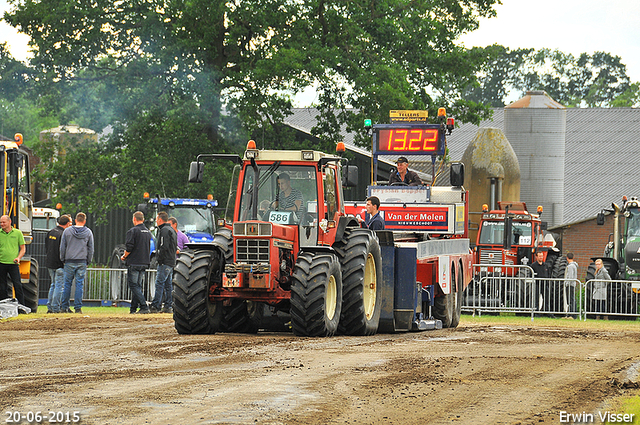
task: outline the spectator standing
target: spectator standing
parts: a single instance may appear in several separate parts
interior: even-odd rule
[[[367,198],[365,208],[368,216],[364,221],[358,214],[357,218],[360,223],[361,227],[370,229],[371,230],[385,230],[385,223],[384,218],[380,215],[379,211],[380,203],[379,198],[372,196]]]
[[[66,313],[71,313],[70,306],[70,298],[72,282],[75,278],[74,309],[75,313],[82,313],[83,286],[87,267],[91,261],[94,253],[94,239],[92,231],[85,226],[86,222],[86,215],[80,211],[75,218],[76,224],[64,230],[60,247],[60,258],[64,265],[64,289],[61,304],[61,312]]]
[[[408,160],[405,156],[400,156],[396,162],[397,167],[397,171],[395,173],[391,173],[389,179],[389,184],[398,183],[404,183],[410,186],[419,186],[423,184],[420,178],[417,173],[408,169]]]
[[[534,290],[534,299],[532,303],[535,309],[542,308],[550,312],[550,302],[551,294],[545,294],[545,288],[549,285],[547,280],[550,276],[549,270],[544,260],[544,253],[541,251],[536,251],[536,261],[531,266],[534,272],[536,290]],[[539,306],[537,305],[542,295],[544,306]],[[550,318],[555,316],[553,314],[549,313]]]
[[[63,293],[64,277],[64,264],[60,258],[60,248],[62,236],[65,229],[72,225],[69,215],[63,215],[57,218],[57,226],[48,232],[45,241],[45,246],[46,256],[45,265],[48,269],[51,280],[51,286],[48,294],[47,309],[47,313],[60,313],[61,298]]]
[[[26,249],[23,233],[18,229],[12,227],[11,218],[7,215],[0,216],[0,299],[11,298],[13,296],[8,285],[7,276],[11,279],[17,300],[20,304],[24,305],[24,294],[22,286],[19,265],[20,261],[24,255]]]
[[[564,294],[565,298],[565,302],[564,304],[569,311],[565,310],[565,318],[574,318],[568,312],[576,312],[576,303],[575,294],[576,282],[578,278],[578,263],[574,261],[574,257],[573,253],[569,252],[566,255],[568,265],[565,270]]]
[[[160,211],[155,219],[158,226],[156,257],[158,262],[155,289],[155,295],[150,308],[152,313],[159,312],[172,313],[172,286],[173,268],[176,263],[177,241],[177,237],[176,233],[168,222],[169,217],[165,211]],[[164,310],[162,307],[163,296],[166,296],[165,301]]]
[[[178,222],[176,218],[174,217],[170,217],[169,219],[169,223],[176,233],[177,237],[177,254],[184,249],[184,248],[189,241],[188,237],[182,232],[178,229]]]
[[[140,211],[136,211],[133,215],[132,220],[134,226],[127,231],[125,243],[125,251],[120,259],[127,265],[127,281],[132,294],[132,298],[130,308],[130,314],[148,314],[150,311],[143,293],[143,284],[145,275],[150,263],[150,251],[151,233],[144,224],[144,214]]]
[[[611,281],[611,278],[603,264],[602,259],[596,259],[595,264],[596,270],[594,275],[592,299],[594,304],[594,308],[597,313],[602,313],[606,312],[607,294],[607,281]],[[601,316],[604,320],[608,320],[608,316],[606,315]],[[600,320],[600,315],[596,314],[596,320]]]

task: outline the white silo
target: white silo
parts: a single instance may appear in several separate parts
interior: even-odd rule
[[[529,91],[523,98],[505,107],[504,114],[504,133],[514,149],[520,166],[521,188],[520,192],[521,200],[526,202],[529,210],[534,211],[537,205],[542,205],[544,209],[542,219],[548,223],[549,227],[563,224],[564,188],[565,138],[566,126],[566,108],[548,96],[545,91]]]

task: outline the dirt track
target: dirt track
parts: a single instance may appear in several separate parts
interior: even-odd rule
[[[83,424],[127,424],[131,423],[176,424],[226,423],[233,424],[384,424],[559,424],[561,411],[572,413],[607,411],[607,400],[639,390],[622,388],[625,381],[637,379],[626,370],[640,363],[640,328],[633,323],[632,330],[588,330],[558,326],[494,326],[463,321],[458,329],[370,337],[298,338],[288,334],[180,336],[174,330],[171,316],[161,314],[145,316],[87,316],[61,315],[0,322],[0,404],[5,423],[10,411],[42,411],[47,424],[47,411],[79,412]]]

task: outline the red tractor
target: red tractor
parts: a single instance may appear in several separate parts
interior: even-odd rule
[[[459,324],[463,293],[471,279],[472,261],[465,222],[468,217],[467,193],[462,187],[464,167],[460,164],[451,167],[452,188],[380,186],[371,185],[368,194],[381,196],[388,230],[377,231],[361,228],[354,214],[361,211],[364,204],[352,201],[346,210],[342,186],[356,186],[357,167],[343,164],[344,158],[315,151],[291,151],[257,150],[254,142],[250,141],[244,156],[224,154],[201,155],[191,165],[189,182],[202,182],[205,159],[230,160],[236,162],[237,189],[231,191],[232,223],[220,221],[212,243],[193,245],[180,254],[174,272],[174,322],[178,333],[255,332],[259,329],[282,330],[289,326],[297,336],[330,336],[337,332],[347,335],[372,335],[378,331],[393,332],[455,327]],[[374,163],[380,153],[444,155],[446,143],[445,135],[453,126],[442,107],[436,124],[409,122],[373,125]],[[408,232],[417,237],[406,239]]]
[[[475,299],[475,304],[488,303],[492,306],[505,305],[524,307],[523,300],[528,300],[528,280],[522,279],[509,280],[504,278],[527,277],[527,268],[516,267],[531,265],[535,260],[535,252],[542,251],[550,273],[552,273],[560,254],[552,235],[543,230],[543,224],[540,218],[542,207],[537,207],[537,213],[529,212],[524,202],[511,202],[499,201],[497,210],[489,211],[487,205],[483,205],[483,212],[478,231],[474,261],[476,265],[474,272],[474,284],[470,286],[467,296]],[[489,276],[498,278],[495,293],[480,297],[479,284]]]
[[[352,184],[358,168],[351,166],[342,166],[343,158],[314,151],[291,151],[257,150],[254,141],[249,141],[244,157],[226,154],[201,155],[191,166],[189,182],[201,182],[204,165],[202,159],[231,160],[237,163],[238,183],[235,194],[233,223],[221,221],[212,243],[206,246],[200,244],[180,254],[174,272],[174,320],[177,331],[182,334],[213,333],[220,330],[234,332],[255,332],[269,321],[289,325],[297,336],[330,336],[337,332],[352,335],[369,335],[377,332],[380,313],[381,254],[377,236],[371,231],[360,228],[355,217],[346,215],[344,209],[343,184]]]

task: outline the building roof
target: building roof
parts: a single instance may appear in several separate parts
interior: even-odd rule
[[[572,223],[593,217],[604,208],[610,207],[612,202],[621,204],[623,195],[630,196],[640,196],[640,108],[566,108],[564,203],[563,224]],[[504,130],[504,108],[493,108],[493,119],[482,121],[479,126],[471,124],[463,124],[454,130],[447,140],[451,161],[459,161],[476,134],[478,127],[492,127]],[[314,125],[318,112],[314,108],[294,109],[294,114],[285,120],[287,124],[302,131],[309,132]],[[416,170],[423,168],[419,163],[430,164],[430,156],[419,156],[411,158]],[[343,127],[344,141],[350,148],[367,151],[353,144],[354,135],[347,133]],[[387,161],[393,162],[396,158],[386,157]]]
[[[621,205],[623,195],[640,197],[640,109],[632,108],[567,108],[566,119],[565,152],[564,207],[563,224],[572,223],[593,217],[604,208],[610,207],[612,202]],[[451,160],[460,160],[466,148],[475,135],[478,127],[472,124],[463,124],[448,137]],[[492,120],[483,121],[479,127],[493,127],[504,129],[504,108],[495,108]]]

